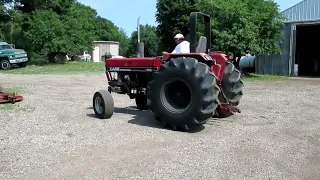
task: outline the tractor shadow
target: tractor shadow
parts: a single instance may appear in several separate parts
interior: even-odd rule
[[[221,125],[227,122],[232,123],[230,122],[234,122],[235,121],[228,118],[229,117],[219,118],[213,117],[207,121],[206,124],[206,125],[210,126],[214,126],[216,127],[223,126]]]
[[[134,106],[130,106],[122,108],[114,107],[114,113],[125,114],[133,116],[131,120],[128,121],[128,123],[136,125],[149,127],[151,128],[155,128],[160,129],[173,131],[171,129],[165,126],[159,122],[153,117],[153,113],[151,111],[145,110],[140,110],[138,109]],[[196,133],[202,131],[205,127],[203,126],[198,129],[193,131],[186,132],[189,133]],[[89,114],[86,115],[92,118],[96,118],[95,114],[93,113],[91,113]],[[86,109],[92,109],[94,108],[90,107]]]
[[[140,110],[138,109],[134,106],[128,106],[130,107],[120,108],[115,107],[114,110],[115,113],[124,114],[130,115],[133,116],[131,120],[128,121],[128,123],[136,125],[149,127],[153,128],[164,129],[163,125],[159,122],[154,119],[152,112],[151,112],[147,110]]]
[[[137,125],[149,127],[153,128],[164,129],[163,125],[159,122],[154,119],[153,116],[152,112],[148,111],[145,111],[137,109],[135,106],[130,106],[122,108],[114,107],[114,113],[128,115],[133,116],[131,120],[128,121],[128,123]],[[90,113],[86,115],[89,117],[98,119],[94,113]],[[93,107],[89,107],[86,109],[90,109],[93,110]]]

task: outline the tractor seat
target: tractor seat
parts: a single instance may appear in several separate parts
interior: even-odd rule
[[[196,52],[199,53],[206,53],[207,49],[206,44],[207,46],[207,38],[204,36],[200,36],[197,47],[196,48]]]

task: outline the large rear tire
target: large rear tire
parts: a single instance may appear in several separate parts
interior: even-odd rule
[[[150,106],[158,120],[165,125],[169,125],[174,130],[183,130],[188,131],[196,129],[202,126],[210,118],[217,107],[218,104],[217,99],[219,92],[219,88],[216,82],[217,78],[216,77],[208,66],[202,63],[199,63],[195,58],[176,58],[160,66],[160,70],[154,73],[153,80],[149,84],[150,89],[146,97],[150,100]]]
[[[114,102],[112,97],[108,90],[99,90],[94,94],[93,101],[93,108],[95,113],[98,118],[103,119],[107,119],[109,118],[113,115],[114,111]]]
[[[230,62],[226,62],[226,65],[224,70],[224,74],[222,80],[222,89],[227,99],[232,105],[237,106],[240,102],[241,97],[242,99],[243,93],[243,89],[242,91],[243,86],[244,86],[242,81],[241,80],[241,75],[240,71],[235,68],[234,64],[233,64]]]

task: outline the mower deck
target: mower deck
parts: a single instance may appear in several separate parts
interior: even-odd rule
[[[22,101],[23,99],[23,97],[19,95],[16,95],[14,92],[13,94],[9,93],[0,92],[0,104],[6,103],[10,103],[14,104],[16,102]]]

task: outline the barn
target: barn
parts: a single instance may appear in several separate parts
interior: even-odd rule
[[[286,19],[284,24],[282,27],[284,37],[280,43],[281,51],[280,55],[277,54],[265,56],[258,56],[255,61],[255,69],[256,73],[261,74],[283,75],[288,76],[320,76],[320,59],[318,54],[320,50],[320,0],[305,0],[287,9],[282,12]]]

